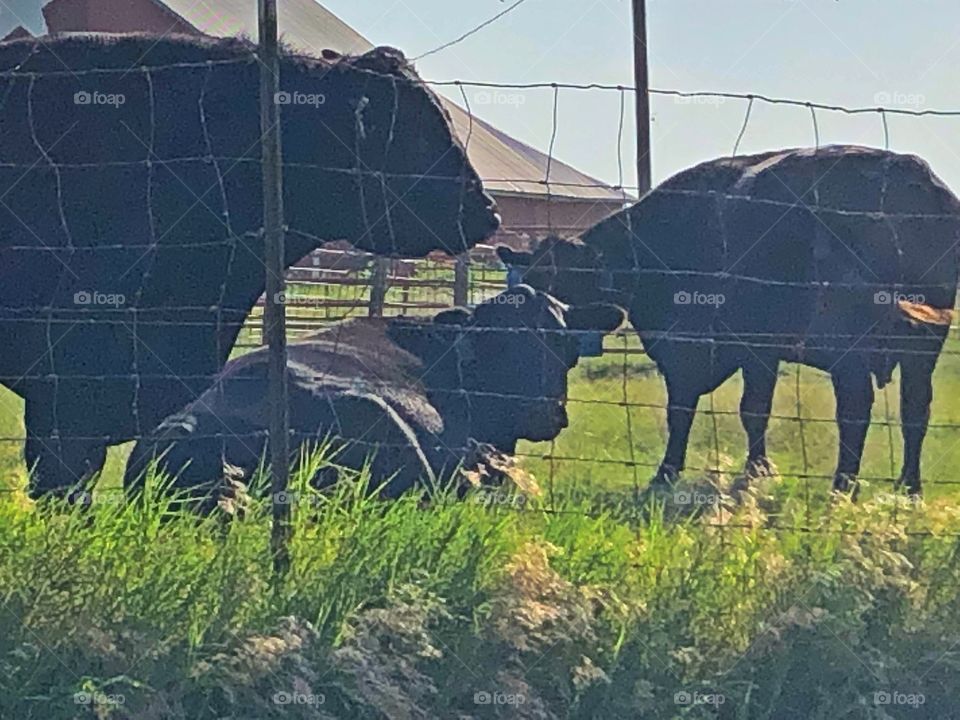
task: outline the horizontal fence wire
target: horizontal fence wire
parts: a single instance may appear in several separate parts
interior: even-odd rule
[[[772,97],[760,94],[711,91],[689,91],[650,88],[648,94],[687,98],[714,98],[752,100],[773,104],[785,105],[848,114],[884,113],[905,115],[915,117],[927,117],[931,116],[952,117],[960,116],[960,110],[916,109],[883,106],[853,107],[796,99]],[[636,92],[636,87],[628,85],[593,83],[540,82],[520,83],[490,82],[457,79],[444,81],[430,80],[424,81],[427,85],[439,87],[449,86],[460,87],[481,87],[497,89],[556,89],[579,90],[600,90],[620,92]]]
[[[238,254],[262,241],[259,231],[237,231],[224,179],[234,169],[260,165],[256,146],[236,156],[213,151],[201,94],[199,99],[206,151],[157,157],[154,133],[157,122],[154,85],[161,74],[256,63],[253,53],[230,59],[118,68],[0,71],[0,82],[29,81],[30,130],[41,159],[0,157],[0,170],[22,171],[25,177],[39,168],[54,175],[65,245],[52,245],[34,233],[35,242],[16,242],[0,247],[0,258],[40,255],[62,263],[61,282],[77,258],[115,251],[154,253],[228,250],[227,277]],[[215,371],[173,372],[167,365],[171,349],[140,347],[152,329],[209,330],[238,353],[259,349],[263,335],[262,296],[251,310],[226,306],[226,276],[212,304],[178,303],[174,297],[158,307],[141,306],[142,297],[124,298],[116,308],[96,305],[96,297],[75,299],[75,307],[27,298],[0,307],[0,322],[11,322],[21,329],[38,324],[46,328],[46,342],[35,363],[20,373],[0,372],[0,382],[16,388],[30,382],[54,389],[52,432],[40,440],[54,445],[66,440],[104,444],[117,438],[95,433],[66,433],[56,414],[60,392],[74,384],[120,381],[132,384],[136,428],[125,440],[150,440],[152,428],[140,427],[137,406],[144,387],[163,380],[184,385],[194,400],[214,382]],[[490,246],[478,246],[460,258],[468,269],[465,288],[454,257],[438,253],[427,258],[391,258],[383,266],[374,254],[329,246],[329,238],[292,225],[286,233],[317,248],[287,271],[289,287],[284,301],[293,343],[344,322],[377,314],[398,322],[418,317],[428,326],[430,317],[464,295],[472,308],[491,300],[507,288],[507,272]],[[567,509],[549,504],[494,506],[512,510],[601,517],[612,511],[637,509],[636,492],[644,482],[636,470],[657,471],[661,463],[638,459],[631,409],[666,415],[669,403],[630,399],[630,356],[646,356],[649,348],[664,341],[681,353],[685,345],[785,353],[802,362],[804,352],[847,353],[866,357],[957,356],[960,350],[918,347],[930,342],[929,336],[884,330],[865,335],[837,332],[818,333],[810,344],[795,332],[675,328],[643,330],[640,343],[630,346],[637,333],[626,328],[611,334],[602,348],[603,355],[621,357],[622,400],[572,395],[561,398],[568,407],[625,409],[626,457],[608,457],[607,447],[585,457],[551,447],[540,450],[524,447],[513,453],[523,461],[549,462],[548,497],[564,492],[556,464],[621,467],[632,472],[632,489],[607,507]],[[486,184],[509,183],[541,186],[545,189],[546,223],[525,228],[548,235],[560,224],[555,216],[565,190],[594,189],[619,193],[622,207],[633,202],[623,176],[624,94],[635,91],[631,86],[594,83],[499,83],[460,80],[422,81],[353,66],[354,71],[393,83],[393,103],[399,102],[396,83],[405,82],[425,88],[457,88],[470,123],[462,144],[470,154],[475,118],[463,88],[544,89],[553,93],[550,141],[541,177],[485,177]],[[148,199],[157,167],[175,173],[197,163],[209,165],[217,175],[217,186],[195,200],[223,225],[223,238],[189,240],[158,235],[150,205],[150,240],[83,245],[72,236],[62,193],[62,173],[97,169],[144,170],[148,175]],[[141,157],[83,162],[57,159],[39,142],[33,115],[33,92],[39,80],[68,78],[125,77],[133,72],[146,79],[152,128]],[[554,150],[562,111],[561,91],[595,91],[619,93],[621,101],[616,145],[620,176],[615,184],[559,179]],[[800,282],[737,273],[663,267],[604,270],[610,280],[641,283],[648,279],[738,283],[749,286],[810,291],[887,292],[944,290],[944,283],[900,283],[886,280],[846,282],[815,280]],[[954,214],[834,208],[816,192],[789,200],[750,197],[728,192],[666,188],[655,189],[661,194],[808,212],[815,218],[863,218],[888,224],[958,219]],[[889,147],[888,114],[916,118],[960,116],[960,110],[913,109],[898,107],[850,107],[756,94],[652,89],[649,94],[682,99],[726,99],[746,102],[747,112],[736,148],[749,122],[754,102],[797,107],[810,114],[816,145],[821,145],[817,111],[850,115],[878,114]],[[359,187],[362,198],[366,180],[380,184],[384,218],[369,218],[366,202],[361,207],[366,234],[405,201],[386,186],[389,181],[429,181],[464,189],[465,179],[430,168],[418,173],[366,166],[357,151],[348,167],[287,160],[285,168],[318,170]],[[129,372],[64,372],[56,366],[70,349],[69,331],[89,325],[120,333],[119,347],[133,347]],[[707,418],[756,417],[798,424],[803,442],[805,425],[837,425],[837,417],[809,416],[803,410],[797,376],[797,413],[756,413],[703,406],[696,413]],[[478,401],[497,401],[505,406],[538,400],[557,401],[557,395],[534,395],[459,387],[430,389],[432,396],[457,395],[467,407]],[[491,328],[463,327],[463,334],[496,333],[505,347],[532,334],[541,343],[551,335],[594,337],[594,332],[533,327]],[[684,472],[734,477],[741,472],[720,466],[721,444],[713,422],[714,463],[688,465]],[[195,433],[191,439],[266,441],[266,432],[229,432]],[[778,523],[774,517],[767,529],[809,533],[845,533],[843,528]],[[804,451],[803,470],[785,474],[800,481],[833,481],[834,475],[812,471]],[[911,426],[887,413],[884,418],[850,422],[889,428]],[[392,444],[340,436],[342,442],[369,447],[371,452],[391,449]],[[503,237],[527,249],[543,238],[529,233]],[[429,447],[454,459],[468,456],[473,447]],[[891,475],[862,474],[861,479],[872,482],[896,482],[890,437]],[[956,431],[960,424],[933,420],[928,429]],[[397,388],[367,379],[364,386],[373,393]],[[958,485],[960,479],[933,477],[924,485]],[[574,276],[599,272],[594,267],[564,268]],[[330,375],[305,373],[300,378],[322,384]],[[23,443],[29,436],[0,436],[0,443]],[[388,146],[401,140],[391,132],[399,112],[394,105]],[[906,535],[946,537],[960,536],[911,530]],[[720,530],[753,527],[734,523],[715,523]],[[231,327],[238,333],[233,344],[223,332]],[[582,359],[584,368],[600,361]],[[358,126],[364,108],[356,107]]]

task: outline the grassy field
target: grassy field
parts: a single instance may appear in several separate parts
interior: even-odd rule
[[[571,427],[559,436],[552,447],[527,445],[520,452],[573,459],[549,461],[529,458],[527,463],[541,479],[554,478],[558,486],[625,491],[645,486],[660,461],[666,441],[666,394],[663,380],[644,356],[610,352],[599,358],[585,360],[571,375],[570,402]],[[781,491],[807,490],[822,498],[829,489],[838,451],[832,386],[826,373],[795,365],[782,365],[768,435],[768,452],[783,477]],[[951,336],[935,373],[931,427],[924,446],[924,481],[928,499],[953,494],[960,479],[960,437],[957,433],[960,415],[960,341]],[[692,432],[687,467],[734,473],[741,470],[746,454],[746,439],[737,412],[742,385],[737,375],[711,395],[702,398]],[[865,494],[890,492],[890,484],[879,479],[898,478],[902,455],[899,421],[899,386],[897,374],[891,384],[878,391],[862,467]],[[606,339],[607,350],[637,349],[639,344],[633,337]],[[632,460],[639,466],[636,473],[625,463]],[[800,480],[797,476],[827,476]]]
[[[540,499],[488,492],[457,503],[445,497],[385,503],[365,499],[348,483],[333,498],[313,496],[300,486],[290,573],[280,582],[270,575],[268,510],[260,506],[242,521],[226,523],[166,513],[162,500],[127,506],[114,494],[124,451],[114,450],[91,512],[28,503],[16,494],[0,492],[0,718],[771,718],[956,718],[960,663],[960,513],[949,481],[957,478],[958,437],[951,428],[933,428],[925,448],[926,501],[922,506],[892,501],[886,482],[869,482],[859,505],[828,498],[829,480],[796,478],[833,472],[836,436],[831,422],[833,403],[828,379],[814,371],[789,366],[778,387],[774,413],[796,417],[798,383],[804,423],[780,418],[771,424],[769,451],[782,474],[734,500],[726,495],[694,516],[667,497],[637,508],[632,491],[644,487],[661,455],[665,437],[662,381],[639,355],[612,354],[583,362],[571,376],[571,425],[553,444],[525,445],[523,462],[545,489]],[[742,465],[745,440],[735,413],[740,388],[736,378],[717,392],[694,428],[689,465],[735,471]],[[899,468],[899,429],[876,424],[869,436],[863,475],[889,478]],[[960,367],[950,354],[942,359],[935,378],[934,424],[958,424]],[[21,403],[8,393],[0,397],[0,436],[22,435]],[[0,449],[0,467],[8,487],[24,480],[16,442]],[[878,395],[875,420],[898,420],[896,383]],[[709,473],[690,471],[688,489],[708,487]],[[578,460],[540,460],[544,453]]]

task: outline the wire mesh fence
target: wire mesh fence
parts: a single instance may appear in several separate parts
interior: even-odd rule
[[[621,194],[624,208],[633,203],[622,170],[626,86],[421,81],[393,57],[331,62],[287,58],[283,106],[290,265],[285,304],[291,339],[305,341],[295,380],[314,389],[314,413],[294,431],[300,441],[334,434],[400,468],[416,462],[428,476],[477,459],[477,442],[519,457],[545,487],[538,511],[603,513],[614,507],[638,507],[652,475],[675,482],[665,469],[727,480],[741,476],[752,420],[761,421],[782,475],[824,498],[837,478],[834,392],[858,388],[840,422],[843,473],[877,484],[902,481],[903,452],[893,430],[928,429],[925,487],[953,486],[955,418],[948,402],[959,350],[942,312],[953,306],[958,217],[946,187],[915,193],[917,177],[896,176],[900,156],[882,154],[877,175],[864,174],[878,201],[869,206],[828,152],[805,154],[825,165],[806,174],[788,169],[760,192],[714,179],[692,187],[668,181],[621,218],[632,251],[604,266],[565,264],[553,254],[535,255],[524,271],[527,281],[579,306],[570,289],[618,290],[636,322],[640,301],[677,320],[607,333],[600,356],[571,363],[599,330],[552,326],[564,312],[544,305],[526,317],[507,289],[509,270],[481,240],[491,233],[490,207],[468,162],[475,122],[467,87],[496,92],[540,88],[552,92],[550,141],[540,176],[486,177],[486,185],[525,183],[543,187],[542,238],[557,230],[554,213],[566,190],[593,187]],[[214,441],[222,462],[229,442],[256,456],[266,436],[255,414],[231,413],[232,391],[250,406],[263,332],[259,204],[242,193],[257,182],[256,126],[236,118],[255,113],[255,58],[243,44],[128,41],[94,51],[81,39],[11,43],[0,56],[9,113],[24,125],[3,144],[1,201],[11,230],[1,249],[6,276],[0,307],[5,343],[3,383],[26,400],[26,434],[4,432],[9,447],[26,442],[29,466],[53,466],[49,487],[84,483],[100,467],[107,444],[156,439],[157,426],[185,413],[208,414],[213,427],[191,433],[190,442]],[[556,176],[555,144],[561,120],[561,93],[608,93],[618,97],[617,182],[593,184]],[[653,90],[653,94],[683,99],[720,98],[744,102],[744,120],[726,168],[732,171],[756,102],[789,106],[810,114],[814,150],[821,148],[819,113],[875,114],[885,150],[892,144],[887,117],[956,117],[960,111],[847,107],[745,94]],[[940,358],[930,424],[919,409],[902,419],[890,399],[894,366],[932,365]],[[698,228],[717,228],[718,247],[682,247],[682,235],[652,249],[641,225],[657,201],[665,217],[687,213]],[[752,262],[763,239],[795,243],[811,237],[812,253],[846,248],[805,275]],[[461,423],[459,440],[433,444],[429,419],[422,433],[393,417],[406,401],[423,403],[449,425]],[[708,369],[709,387],[671,400],[660,376],[675,358]],[[758,407],[742,406],[727,378],[757,364],[774,377]],[[429,87],[455,87],[465,108],[461,148]],[[527,404],[556,424],[499,436]],[[690,433],[688,462],[666,462],[662,452],[673,432]],[[804,308],[825,308],[800,328],[759,311],[771,304],[803,316]],[[563,502],[586,488],[605,498],[595,509],[568,510]],[[736,239],[727,230],[747,213],[760,223]],[[373,440],[362,436],[385,415],[394,434]],[[323,151],[312,156],[304,137],[322,127]],[[344,236],[370,252],[319,244]],[[373,325],[388,329],[372,340],[350,335]],[[881,385],[882,415],[863,379]],[[409,333],[441,337],[427,351]],[[43,121],[52,108],[68,110],[56,124]],[[458,303],[473,308],[466,316],[444,313]],[[863,473],[849,468],[864,445]],[[551,414],[569,408],[569,428]],[[438,365],[450,374],[428,386]],[[842,375],[833,383],[811,367]],[[482,325],[485,312],[501,324]]]
[[[506,288],[506,270],[490,246],[479,246],[470,252],[466,262],[467,273],[458,281],[456,258],[440,255],[425,258],[379,259],[373,255],[346,249],[324,249],[315,252],[290,269],[287,275],[288,291],[283,300],[287,307],[290,336],[295,337],[349,319],[366,316],[394,317],[403,315],[424,316],[458,304],[478,305]],[[253,348],[262,344],[262,314],[263,298],[260,298],[244,327],[236,348]],[[383,272],[378,274],[378,262],[383,263]]]
[[[302,527],[313,522],[331,483],[353,481],[366,463],[387,497],[451,477],[471,502],[539,528],[585,517],[575,541],[598,545],[576,562],[605,565],[607,543],[630,537],[623,561],[597,571],[610,585],[699,586],[702,598],[726,593],[730,577],[742,593],[770,568],[746,561],[757,534],[809,552],[801,581],[770,588],[782,605],[749,641],[777,636],[799,610],[818,613],[822,547],[847,534],[869,544],[848,513],[831,513],[831,489],[856,475],[871,518],[890,512],[875,528],[883,551],[927,539],[922,578],[950,587],[955,554],[955,516],[935,523],[894,483],[917,481],[918,439],[925,435],[923,485],[928,497],[953,496],[960,456],[954,400],[960,376],[954,305],[959,213],[949,210],[950,191],[895,174],[900,155],[842,178],[827,150],[824,170],[797,174],[766,157],[768,186],[727,184],[719,174],[692,188],[670,180],[611,224],[628,243],[591,242],[592,223],[569,213],[569,190],[605,190],[633,207],[623,173],[610,185],[571,178],[554,157],[566,93],[602,93],[617,99],[619,132],[608,140],[622,158],[627,87],[538,84],[552,96],[550,145],[532,174],[487,176],[487,185],[537,187],[543,204],[511,249],[518,264],[504,264],[486,240],[485,202],[451,137],[458,130],[467,156],[477,139],[469,87],[503,93],[526,86],[455,82],[466,110],[452,128],[420,81],[368,57],[358,83],[340,63],[286,67],[302,83],[286,85],[282,116],[310,113],[309,133],[287,132],[289,273],[283,298],[291,344],[289,370],[292,447],[334,443],[332,462],[311,469],[314,492],[305,498],[298,487],[271,500],[293,506]],[[0,433],[0,468],[9,472],[25,448],[35,490],[68,494],[75,504],[128,503],[138,483],[117,490],[124,468],[91,491],[106,446],[124,442],[127,476],[158,455],[180,491],[229,491],[261,473],[269,438],[260,205],[244,188],[259,189],[254,58],[249,47],[190,45],[183,62],[167,62],[179,49],[141,45],[91,50],[81,39],[0,46],[1,119],[22,109],[28,125],[0,137],[0,202],[7,231],[0,239],[0,381],[27,401],[25,409],[7,393]],[[886,115],[954,117],[960,112],[843,107],[750,95],[651,91],[678,99],[722,98],[744,102],[743,126],[730,144],[738,152],[760,102],[785,105],[810,116],[813,144],[820,150],[822,113],[876,114],[885,149],[892,144]],[[666,564],[647,550],[660,517],[700,518],[699,545],[719,546],[727,565]],[[716,624],[724,646],[732,644],[725,621],[748,613],[740,595]],[[406,553],[420,535],[419,519],[387,539]],[[781,251],[809,241],[807,266],[764,249],[764,239]],[[354,537],[332,544],[336,530],[306,538],[309,548],[350,548]],[[362,559],[340,576],[311,572],[321,594],[362,566]],[[736,157],[718,169],[760,177],[755,164]],[[322,153],[299,152],[297,143],[321,137]],[[433,540],[447,552],[453,532],[443,526]],[[686,674],[681,686],[673,704],[691,704]],[[83,67],[102,51],[115,68]],[[348,236],[371,253],[324,240]],[[209,52],[240,53],[226,60],[195,59]],[[582,229],[581,242],[546,240]],[[87,82],[102,75],[122,75],[116,85]],[[925,675],[953,650],[947,649],[920,669]],[[220,83],[217,68],[245,68]],[[73,123],[102,143],[77,140]],[[684,607],[687,596],[678,592],[663,603]],[[390,584],[403,575],[388,557]],[[784,154],[801,165],[819,155]],[[828,628],[846,654],[851,641]],[[44,128],[52,107],[64,119]],[[230,93],[250,86],[240,103]],[[320,88],[320,74],[338,84]]]

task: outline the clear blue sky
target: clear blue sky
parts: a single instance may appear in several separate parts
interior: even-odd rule
[[[956,0],[647,0],[651,83],[656,88],[749,92],[855,106],[897,105],[960,110],[960,3]],[[528,0],[523,6],[473,37],[417,64],[424,78],[523,82],[632,83],[630,0]],[[324,0],[326,6],[376,44],[393,44],[412,57],[451,39],[507,7],[512,0]],[[653,170],[655,182],[700,160],[730,154],[743,117],[744,102],[682,105],[670,98],[653,97]],[[556,156],[605,181],[617,182],[617,134],[619,99],[616,93],[561,91]],[[960,118],[889,118],[892,149],[919,153],[960,193]],[[551,135],[551,90],[523,91],[501,104],[471,105],[479,115],[526,142],[545,150]],[[757,104],[741,147],[744,152],[814,143],[811,115],[805,108],[776,108]],[[883,145],[882,126],[876,115],[853,118],[818,113],[821,141]],[[628,98],[628,123],[623,146],[625,181],[635,183],[632,98]]]

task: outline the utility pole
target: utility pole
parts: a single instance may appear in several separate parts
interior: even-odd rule
[[[287,365],[286,324],[284,299],[285,287],[281,138],[279,120],[280,109],[276,99],[279,88],[278,21],[276,0],[259,0],[260,117],[261,125],[264,251],[266,268],[264,330],[268,346],[268,388],[270,411],[269,439],[271,475],[272,518],[271,547],[274,569],[279,577],[289,568],[290,500],[287,492],[290,460],[286,369]]]
[[[649,88],[645,0],[632,0],[633,8],[634,77],[635,83],[637,142],[637,175],[638,195],[644,195],[651,187],[651,157],[650,132]]]

